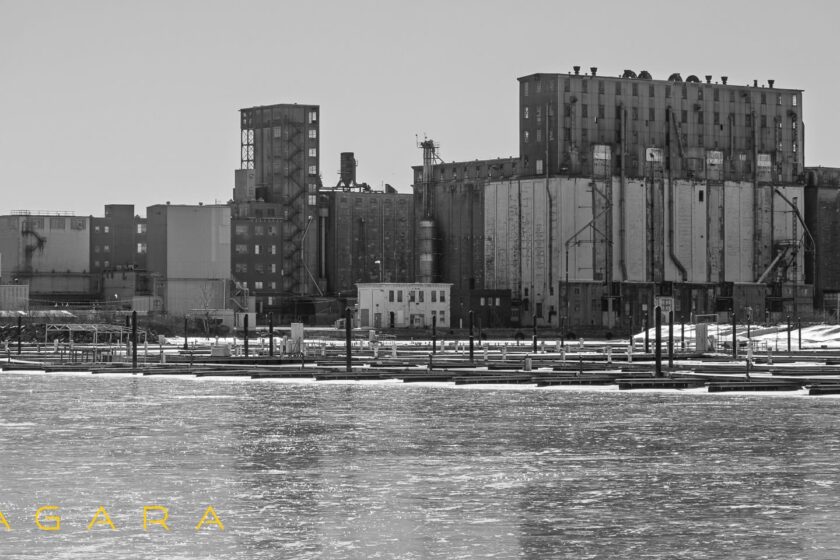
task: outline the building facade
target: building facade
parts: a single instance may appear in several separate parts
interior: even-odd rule
[[[281,301],[288,302],[293,299],[306,299],[323,294],[325,284],[324,271],[321,265],[317,195],[321,185],[319,144],[320,130],[320,108],[316,105],[280,104],[240,109],[240,134],[241,166],[236,172],[232,214],[232,275],[256,297],[258,312],[271,312],[278,309]]]
[[[155,310],[174,315],[197,315],[216,309],[223,309],[231,306],[231,300],[236,296],[235,287],[231,282],[231,208],[226,205],[171,205],[167,204],[147,207],[147,265],[152,284],[153,297],[160,302]],[[245,312],[245,306],[240,304]]]
[[[436,325],[441,328],[448,328],[453,324],[450,311],[450,283],[361,283],[357,285],[358,295],[358,312],[357,319],[360,327],[385,328],[398,328],[411,327],[418,328],[431,327],[433,318],[436,318]]]

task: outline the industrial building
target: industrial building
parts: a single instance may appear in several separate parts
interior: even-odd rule
[[[806,271],[810,271],[814,279],[814,301],[815,309],[840,320],[840,261],[832,252],[840,246],[840,168],[811,167],[806,168],[807,184],[805,191],[805,219],[810,235],[809,240],[815,247],[813,255],[806,259]]]
[[[322,234],[324,264],[327,280],[327,293],[339,297],[355,297],[357,284],[375,282],[411,282],[414,278],[414,198],[412,194],[401,194],[388,184],[383,191],[375,191],[368,184],[356,182],[356,161],[353,152],[343,152],[341,156],[340,181],[332,188],[322,188],[320,196],[320,213],[325,227]]]
[[[453,282],[453,316],[465,316],[458,302],[471,306],[473,290],[510,290],[512,324],[637,329],[656,303],[674,311],[677,318],[688,320],[694,315],[730,311],[759,320],[790,313],[809,314],[812,274],[805,265],[810,249],[803,214],[805,199],[802,153],[802,91],[776,88],[771,79],[766,87],[733,85],[723,76],[720,83],[672,74],[667,80],[654,80],[649,73],[627,71],[615,78],[598,76],[596,67],[581,76],[578,66],[569,74],[533,74],[519,79],[520,158],[510,177],[496,177],[483,165],[437,163],[433,141],[424,146],[424,166],[414,169],[416,198],[423,201],[418,219],[418,277]]]
[[[388,328],[413,327],[418,328],[431,327],[434,319],[438,327],[449,327],[452,323],[450,310],[451,302],[450,291],[451,285],[447,283],[359,283],[358,288],[358,323],[359,327]]]
[[[178,316],[207,314],[211,311],[233,307],[242,311],[248,311],[246,288],[237,289],[236,285],[231,283],[231,208],[226,205],[175,205],[166,204],[147,207],[147,265],[152,284],[153,297],[159,302],[154,310]]]
[[[312,316],[312,298],[323,295],[326,281],[320,254],[319,232],[324,226],[320,224],[317,195],[321,185],[319,144],[320,128],[320,108],[316,105],[278,104],[240,109],[240,169],[235,172],[235,184],[232,208],[232,270],[234,279],[256,298],[258,312],[283,313],[283,307],[297,309],[296,315]]]
[[[52,306],[58,302],[87,301],[91,298],[91,276],[89,271],[90,255],[90,218],[59,212],[37,212],[21,210],[0,217],[0,254],[2,258],[2,279],[0,283],[29,285],[29,298],[37,305]]]
[[[104,301],[118,308],[131,309],[136,307],[134,297],[140,295],[151,296],[151,289],[146,272],[146,259],[147,249],[146,232],[147,226],[146,219],[135,214],[133,204],[105,204],[103,217],[90,216],[90,267],[93,297]]]

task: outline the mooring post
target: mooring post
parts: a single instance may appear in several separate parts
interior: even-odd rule
[[[684,329],[685,325],[684,321],[684,317],[685,316],[681,315],[681,340],[680,349],[684,351],[685,349],[685,338]]]
[[[22,320],[21,316],[17,316],[17,354],[20,355],[21,353],[22,325]]]
[[[673,368],[674,352],[674,346],[673,341],[674,337],[673,310],[669,310],[669,329],[668,352],[668,364],[669,368]]]
[[[187,335],[188,320],[186,316],[184,319],[184,345],[183,349],[188,351],[188,333]]]
[[[436,331],[437,319],[437,315],[433,315],[432,318],[432,354],[436,354]]]
[[[244,356],[247,358],[249,355],[249,317],[247,313],[244,314],[243,325],[244,341],[243,345],[244,351]]]
[[[737,335],[736,331],[737,323],[737,317],[734,310],[730,310],[732,317],[732,353],[733,359],[737,359],[738,354]]]
[[[537,336],[537,316],[535,313],[533,316],[533,333],[532,337],[533,347],[533,352],[535,355],[538,351]]]
[[[352,367],[351,334],[351,310],[348,306],[345,310],[345,325],[346,347],[346,370],[348,373],[352,371]]]
[[[469,357],[471,363],[474,358],[474,313],[471,309],[469,312]]]
[[[646,310],[644,313],[644,352],[647,354],[649,351],[649,329],[648,314]]]
[[[274,330],[273,317],[273,313],[269,313],[269,356],[272,357],[274,356],[274,342],[273,338]]]
[[[656,306],[654,310],[655,336],[655,346],[654,350],[655,354],[655,377],[662,377],[662,363],[661,340],[661,306]]]
[[[131,318],[131,334],[132,356],[132,368],[134,371],[137,367],[137,314],[136,310],[132,311]]]
[[[801,317],[798,317],[797,321],[798,325],[798,350],[802,350],[802,332]]]
[[[790,315],[786,315],[787,327],[787,349],[789,353],[792,350],[791,341],[791,322]]]

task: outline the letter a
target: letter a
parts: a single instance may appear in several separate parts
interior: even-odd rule
[[[1,511],[0,514],[0,524],[1,524],[6,527],[6,531],[11,531],[11,528],[5,517]]]
[[[201,519],[194,529],[197,531],[206,524],[214,524],[218,526],[221,531],[224,531],[224,526],[213,507],[212,506],[208,506]],[[213,516],[211,520],[207,520],[209,516]]]
[[[167,508],[163,506],[143,506],[143,526],[144,530],[148,531],[148,525],[157,524],[162,526],[167,531],[169,531],[166,521],[169,513]],[[148,512],[155,510],[163,513],[163,517],[160,519],[148,519]]]
[[[35,523],[38,528],[44,531],[60,531],[60,523],[61,519],[60,516],[46,516],[44,519],[48,521],[55,521],[54,525],[48,526],[44,526],[41,522],[41,512],[49,510],[58,510],[58,506],[44,506],[35,511]]]
[[[107,525],[113,530],[117,530],[116,529],[111,519],[104,506],[100,506],[94,515],[94,516],[87,527],[88,532],[94,526],[98,524]],[[100,513],[104,517],[100,520]]]

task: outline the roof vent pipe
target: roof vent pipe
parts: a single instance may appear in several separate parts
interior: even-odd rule
[[[575,75],[579,75],[580,67],[581,66],[573,66],[573,68]]]
[[[727,76],[723,76],[722,75],[721,80],[724,86],[725,84],[726,86],[728,79],[728,77]]]
[[[769,88],[773,88],[774,86],[775,80],[771,79],[769,79],[768,82],[768,86]]]
[[[590,67],[591,74],[593,77],[596,76],[597,72],[597,67]]]
[[[707,84],[711,84],[712,77],[711,75],[707,75],[705,76],[706,82]]]

